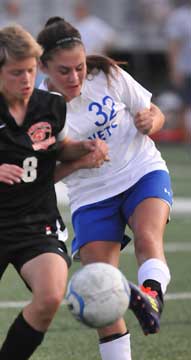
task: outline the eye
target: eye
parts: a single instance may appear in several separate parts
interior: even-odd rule
[[[80,65],[75,69],[78,71],[82,71],[84,66],[83,65],[82,63],[81,65]]]
[[[62,69],[58,71],[63,75],[65,75],[69,73],[69,70],[67,69]]]
[[[61,68],[57,68],[58,73],[59,73],[63,75],[65,75],[69,73],[70,71],[70,69],[66,67],[59,67]]]
[[[35,70],[35,68],[32,68],[28,69],[29,74],[30,73],[33,73]]]
[[[18,70],[14,71],[12,73],[13,76],[17,76],[21,75],[22,72]]]

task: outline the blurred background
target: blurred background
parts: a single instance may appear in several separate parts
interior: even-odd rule
[[[167,163],[171,175],[174,199],[170,222],[165,233],[165,249],[172,276],[172,280],[170,284],[166,298],[167,302],[162,320],[161,333],[152,339],[143,336],[135,319],[127,311],[127,320],[132,332],[132,351],[134,360],[143,360],[147,360],[154,356],[154,360],[190,360],[191,348],[190,338],[191,320],[191,310],[190,306],[191,294],[190,256],[191,248],[190,228],[191,208],[191,68],[191,0],[87,0],[11,0],[0,0],[0,27],[14,23],[22,24],[35,38],[49,17],[58,15],[73,23],[80,30],[87,53],[98,53],[108,55],[117,60],[122,60],[128,63],[123,67],[139,82],[153,93],[153,102],[157,103],[166,116],[166,122],[164,128],[157,134],[153,138]],[[64,358],[72,360],[94,360],[100,358],[97,349],[95,333],[83,328],[71,318],[64,305],[60,310],[42,346],[32,359],[37,360],[60,360]],[[13,268],[9,267],[1,282],[0,299],[0,343],[10,323],[31,295],[16,274]],[[73,236],[66,190],[60,182],[56,187],[58,198],[59,206],[69,231],[69,244]],[[121,253],[121,270],[132,280],[136,282],[136,267],[132,244],[128,248],[128,253]],[[70,270],[70,275],[78,268],[79,264],[74,263]],[[37,78],[36,87],[41,79],[40,72]]]
[[[164,128],[160,133],[155,135],[154,140],[166,142],[189,142],[191,130],[191,34],[191,0],[72,0],[0,0],[0,27],[13,23],[19,23],[35,36],[50,16],[59,15],[76,25],[80,31],[88,53],[97,53],[109,55],[117,60],[127,61],[126,70],[136,78],[139,82],[153,93],[153,101],[165,112],[167,121]],[[41,78],[40,73],[37,79],[37,86]]]

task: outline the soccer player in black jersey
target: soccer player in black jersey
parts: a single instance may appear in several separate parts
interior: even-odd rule
[[[32,300],[22,311],[11,326],[0,350],[0,360],[23,360],[28,359],[42,341],[48,327],[63,298],[70,261],[64,242],[66,229],[58,211],[54,186],[54,171],[57,159],[61,160],[74,161],[73,169],[70,163],[67,171],[77,168],[75,161],[89,155],[93,166],[98,166],[106,159],[107,151],[107,146],[100,141],[73,141],[67,137],[65,123],[66,105],[63,97],[36,89],[34,87],[38,59],[41,54],[41,49],[32,36],[19,26],[10,26],[0,30],[0,200],[0,279],[8,264],[12,264],[33,294]]]

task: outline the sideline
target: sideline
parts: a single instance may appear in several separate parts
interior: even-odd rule
[[[190,252],[191,250],[191,242],[183,242],[179,241],[181,242],[176,242],[164,244],[165,252],[166,253],[186,252]],[[134,248],[133,244],[131,244],[127,246],[122,250],[121,254],[126,253],[131,254],[129,255],[134,254]]]
[[[12,308],[13,309],[22,308],[29,304],[31,302],[29,301],[0,301],[0,309],[8,309]],[[191,298],[191,292],[183,292],[181,293],[168,293],[165,295],[165,299],[166,301],[179,300],[190,300]],[[61,305],[66,305],[66,303],[64,300]]]

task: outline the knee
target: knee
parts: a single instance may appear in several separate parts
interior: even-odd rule
[[[40,316],[42,320],[43,319],[48,321],[52,319],[55,313],[59,307],[63,299],[63,292],[57,291],[53,291],[53,292],[41,295],[35,302],[37,305],[36,304],[36,309]]]
[[[144,229],[142,230],[136,234],[135,235],[134,240],[135,246],[135,250],[136,254],[140,254],[145,252],[146,251],[151,248],[154,248],[155,246],[158,242],[156,237],[153,232],[147,229]]]

